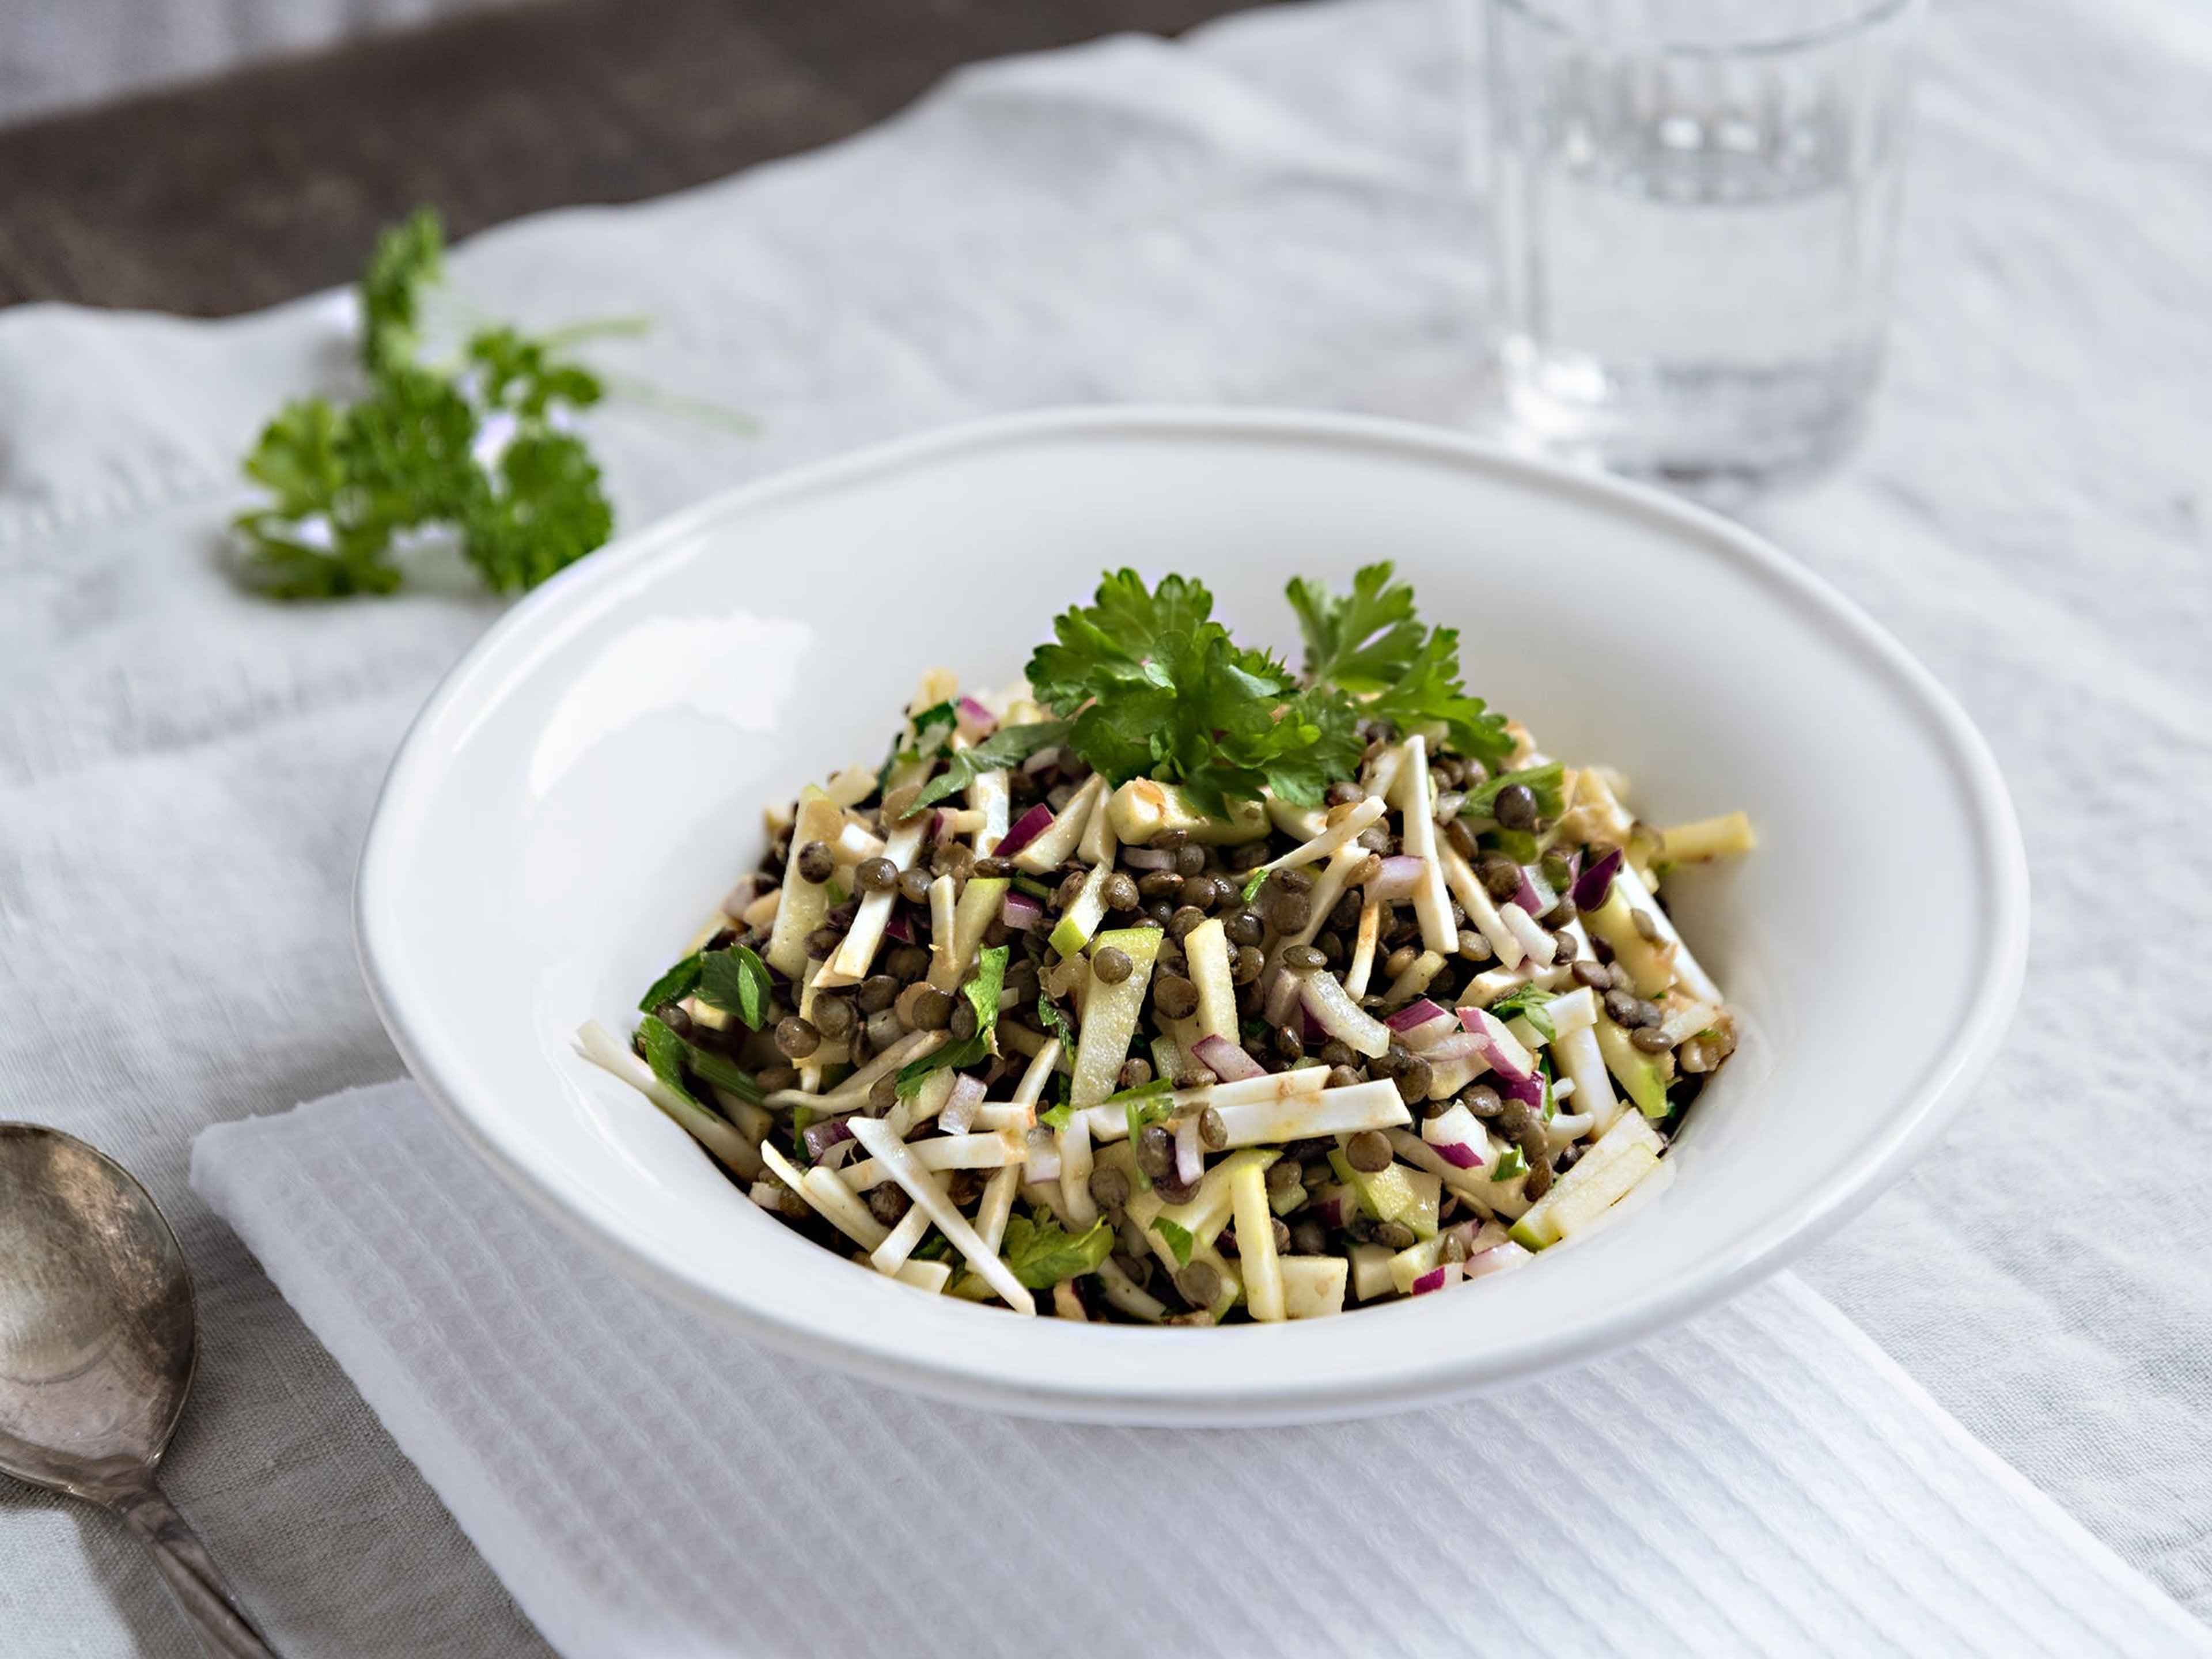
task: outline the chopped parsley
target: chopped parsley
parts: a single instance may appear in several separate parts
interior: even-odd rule
[[[1555,995],[1532,981],[1516,988],[1490,1005],[1487,1012],[1502,1020],[1517,1015],[1527,1019],[1529,1024],[1547,1044],[1556,1039],[1558,1033],[1547,1006]]]
[[[1461,817],[1492,817],[1497,797],[1505,788],[1516,784],[1527,787],[1535,797],[1539,818],[1556,819],[1565,809],[1564,763],[1553,762],[1541,766],[1500,773],[1469,792],[1461,811]],[[1525,863],[1533,861],[1533,858],[1517,860]]]
[[[741,944],[722,951],[705,952],[699,959],[702,965],[698,988],[699,998],[709,1006],[739,1018],[749,1028],[757,1031],[763,1026],[774,989],[766,965],[755,951]]]
[[[927,806],[968,787],[980,774],[1019,765],[1042,749],[1061,741],[1068,729],[1064,722],[1050,721],[1003,726],[979,743],[951,755],[947,769],[924,786],[915,805]]]
[[[1492,1170],[1489,1178],[1493,1182],[1504,1182],[1524,1176],[1528,1172],[1528,1166],[1523,1152],[1518,1145],[1510,1145]]]
[[[702,974],[702,955],[695,952],[677,963],[655,981],[638,1004],[640,1012],[649,1012],[669,1003],[678,1001],[688,995],[699,985]]]
[[[1095,1272],[1112,1250],[1115,1235],[1113,1225],[1102,1217],[1085,1234],[1071,1236],[1050,1218],[1033,1211],[1030,1215],[1010,1217],[1000,1251],[1018,1281],[1030,1289],[1048,1289],[1065,1280]]]
[[[902,1066],[896,1076],[896,1091],[900,1097],[912,1097],[931,1074],[940,1070],[962,1068],[980,1062],[990,1052],[1010,951],[1007,946],[999,946],[981,952],[975,972],[961,988],[976,1014],[977,1028],[974,1035],[962,1042],[946,1043],[931,1054]]]
[[[1158,1234],[1167,1245],[1179,1268],[1188,1266],[1192,1255],[1194,1241],[1192,1232],[1162,1215],[1150,1224],[1151,1230]]]

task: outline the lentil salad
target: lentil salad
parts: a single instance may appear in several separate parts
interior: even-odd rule
[[[1455,633],[1420,624],[1408,589],[1377,564],[1340,596],[1302,580],[1289,589],[1306,643],[1303,673],[1231,641],[1198,583],[1112,573],[1004,691],[968,696],[944,670],[927,674],[882,766],[847,768],[769,813],[769,851],[645,996],[629,1042],[587,1024],[580,1048],[686,1127],[763,1208],[830,1249],[922,1290],[1075,1319],[1190,1325],[1316,1316],[1508,1272],[1660,1190],[1681,1115],[1737,1045],[1738,1021],[1668,917],[1660,885],[1672,867],[1751,848],[1741,813],[1658,831],[1632,814],[1619,773],[1557,761],[1461,685]]]

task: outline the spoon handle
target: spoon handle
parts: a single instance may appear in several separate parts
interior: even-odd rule
[[[151,1481],[112,1498],[109,1504],[151,1552],[174,1597],[211,1659],[278,1659],[276,1655],[252,1624],[204,1545],[167,1498]]]

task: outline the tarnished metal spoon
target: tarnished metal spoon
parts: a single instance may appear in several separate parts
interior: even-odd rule
[[[155,1483],[154,1473],[180,1417],[196,1368],[197,1325],[192,1285],[178,1241],[150,1196],[128,1172],[82,1140],[43,1126],[0,1122],[0,1473],[109,1507],[145,1543],[207,1651],[221,1659],[275,1659],[198,1540]]]

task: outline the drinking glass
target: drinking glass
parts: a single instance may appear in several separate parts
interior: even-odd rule
[[[1820,470],[1856,439],[1880,368],[1899,173],[1906,142],[1913,51],[1924,0],[1475,0],[1486,7],[1492,227],[1503,325],[1498,369],[1510,422],[1543,447],[1725,502]]]

